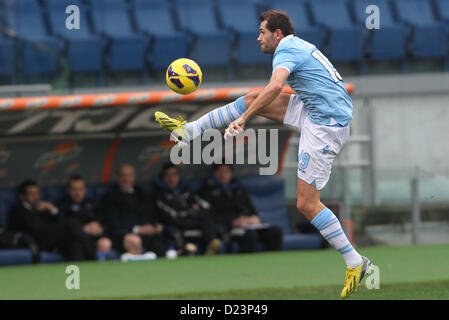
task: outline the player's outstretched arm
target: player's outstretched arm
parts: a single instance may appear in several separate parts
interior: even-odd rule
[[[276,68],[272,75],[268,84],[264,88],[255,100],[248,106],[246,111],[237,119],[231,123],[225,133],[225,140],[228,136],[232,136],[242,131],[245,124],[248,120],[259,112],[263,108],[269,104],[277,98],[281,92],[286,80],[289,75],[289,71],[284,68]]]

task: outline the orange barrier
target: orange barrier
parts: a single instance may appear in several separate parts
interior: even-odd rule
[[[177,94],[172,91],[158,91],[98,94],[77,95],[55,96],[28,97],[0,99],[0,111],[31,109],[43,109],[76,108],[126,105],[145,104],[151,104],[169,102],[211,101],[235,99],[250,92],[262,90],[263,87],[242,87],[240,88],[202,89],[200,89],[193,93],[188,95],[183,95]],[[353,84],[349,83],[345,85],[349,94],[352,94],[354,88]],[[285,86],[283,92],[287,93],[295,93],[290,87]]]

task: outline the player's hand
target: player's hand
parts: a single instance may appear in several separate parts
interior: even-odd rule
[[[57,214],[58,212],[58,208],[51,203],[46,201],[40,201],[38,205],[37,206],[37,211],[41,212],[44,211],[48,211],[52,214]]]
[[[139,226],[137,233],[143,235],[151,236],[155,234],[155,227],[149,224],[147,225]]]
[[[245,216],[241,216],[232,221],[232,225],[233,227],[240,228],[246,228],[246,227],[248,224],[247,217]]]
[[[236,120],[230,123],[228,127],[225,131],[224,138],[225,140],[229,137],[237,136],[238,134],[243,133],[246,121],[240,117]]]
[[[93,221],[85,225],[84,226],[83,228],[85,233],[86,233],[93,236],[98,236],[102,234],[103,233],[103,229],[99,223],[95,221]]]
[[[155,227],[155,232],[158,234],[162,233],[163,229],[163,225],[162,225],[158,223],[157,223]]]
[[[253,215],[248,217],[248,224],[253,225],[260,225],[261,223],[261,221],[259,217],[255,215]]]

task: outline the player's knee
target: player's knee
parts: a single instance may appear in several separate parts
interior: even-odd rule
[[[296,205],[299,212],[301,212],[304,216],[308,217],[312,215],[315,209],[315,205],[307,201],[303,198],[299,198]]]
[[[250,92],[244,96],[244,101],[247,108],[258,96],[259,94],[259,92]]]

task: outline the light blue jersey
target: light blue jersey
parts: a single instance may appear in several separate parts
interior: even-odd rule
[[[308,112],[308,116],[311,121],[319,125],[334,125],[347,126],[352,118],[352,101],[345,88],[343,80],[337,71],[326,57],[312,44],[293,35],[290,35],[281,40],[273,56],[273,73],[276,68],[281,67],[287,69],[290,73],[287,82],[290,86],[299,96]]]

